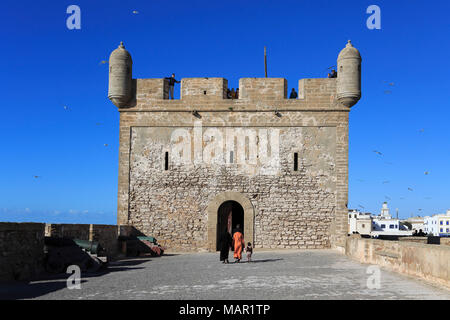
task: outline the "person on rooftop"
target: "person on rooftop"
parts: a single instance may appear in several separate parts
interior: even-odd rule
[[[180,81],[177,81],[175,78],[175,74],[173,73],[171,77],[167,77],[164,79],[168,80],[169,84],[169,94],[171,99],[173,100],[174,98],[174,87],[175,83],[180,83]]]
[[[294,88],[292,88],[292,91],[291,91],[289,99],[295,99],[299,96],[298,95]]]

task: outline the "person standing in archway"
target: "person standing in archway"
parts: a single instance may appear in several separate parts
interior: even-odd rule
[[[221,236],[219,240],[220,256],[220,261],[223,261],[223,263],[227,264],[229,263],[228,259],[230,248],[232,245],[232,238],[229,232],[228,231],[224,231]]]
[[[236,227],[236,230],[233,235],[233,240],[234,254],[235,262],[239,263],[242,258],[242,252],[245,246],[244,236],[243,235],[240,228],[240,227],[239,223]]]

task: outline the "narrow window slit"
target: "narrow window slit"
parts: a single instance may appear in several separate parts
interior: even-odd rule
[[[165,170],[167,171],[169,168],[168,162],[169,158],[169,153],[167,152],[165,152]]]
[[[298,171],[298,153],[294,153],[294,171]]]

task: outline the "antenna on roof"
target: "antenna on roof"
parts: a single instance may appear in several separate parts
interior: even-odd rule
[[[264,46],[264,58],[265,72],[265,76],[267,79],[267,53],[266,46]]]

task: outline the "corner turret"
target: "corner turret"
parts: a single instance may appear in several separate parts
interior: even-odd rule
[[[361,62],[362,60],[359,51],[352,45],[350,39],[346,46],[339,54],[337,62],[338,73],[337,78],[337,98],[340,103],[347,107],[351,107],[357,103],[361,97]]]
[[[108,98],[118,107],[125,107],[131,101],[132,95],[132,59],[130,53],[125,48],[122,41],[118,48],[111,53],[109,61],[109,81]]]

